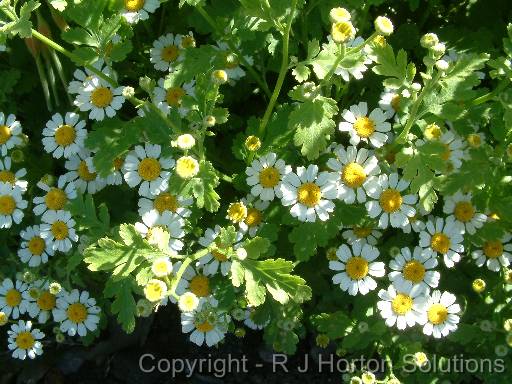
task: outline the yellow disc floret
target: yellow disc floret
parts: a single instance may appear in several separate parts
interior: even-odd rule
[[[207,277],[203,275],[196,275],[190,282],[190,283],[189,287],[192,293],[193,293],[198,297],[205,297],[209,295],[210,294],[209,281],[208,277]]]
[[[13,197],[9,195],[4,195],[0,196],[0,214],[3,215],[7,216],[12,214],[16,208],[16,203]]]
[[[445,322],[448,316],[448,312],[447,308],[443,305],[439,303],[431,305],[427,312],[429,322],[435,325],[437,325],[441,324]]]
[[[368,138],[374,133],[376,129],[375,124],[370,118],[365,116],[362,116],[357,118],[353,125],[354,129],[355,130],[357,135],[362,138]]]
[[[349,277],[354,280],[358,280],[362,279],[368,275],[369,269],[369,265],[367,260],[360,256],[356,256],[350,258],[346,263],[346,271]]]
[[[87,310],[85,306],[81,303],[74,303],[70,305],[69,306],[66,311],[68,319],[77,324],[81,323],[85,321],[87,317]]]
[[[353,162],[347,164],[343,167],[341,176],[344,183],[351,188],[357,188],[361,186],[365,181],[367,176],[365,172],[363,167],[357,163]]]
[[[14,184],[16,180],[15,175],[14,173],[7,170],[4,170],[0,171],[0,182]]]
[[[181,104],[182,97],[186,95],[186,93],[184,89],[180,87],[171,87],[173,88],[169,88],[166,92],[166,101],[168,105],[175,107],[179,107]]]
[[[63,209],[68,200],[67,197],[66,193],[62,190],[57,188],[53,188],[49,190],[45,197],[45,202],[49,210],[59,210]]]
[[[69,231],[66,223],[62,221],[55,221],[51,226],[51,231],[53,235],[56,240],[63,240],[67,238],[69,233]]]
[[[247,207],[241,202],[235,202],[237,203],[232,203],[229,205],[227,215],[230,220],[234,223],[239,223],[243,221],[247,216]]]
[[[255,227],[259,225],[262,221],[263,220],[263,216],[260,210],[259,210],[255,208],[251,207],[247,209],[247,215],[245,219],[244,218],[244,223],[249,227]]]
[[[475,210],[473,206],[470,202],[465,201],[461,201],[456,204],[454,210],[454,215],[458,221],[465,223],[471,221],[475,213]]]
[[[44,240],[40,237],[38,236],[34,236],[28,243],[28,248],[32,255],[40,256],[46,248],[46,244]]]
[[[437,252],[441,254],[446,254],[450,248],[451,243],[449,237],[443,233],[437,232],[432,236],[431,241],[431,248]]]
[[[146,181],[152,181],[157,179],[160,175],[161,170],[161,166],[158,160],[153,158],[145,158],[140,161],[138,168],[138,172],[141,178]]]
[[[278,170],[274,167],[267,167],[263,169],[262,169],[260,173],[259,174],[259,180],[262,187],[267,188],[272,188],[276,186],[279,182],[280,180],[280,174]]]
[[[79,178],[87,182],[95,180],[97,175],[95,172],[90,172],[86,162],[87,161],[83,160],[80,163],[77,171]]]
[[[414,260],[406,263],[403,269],[404,278],[416,284],[420,283],[423,279],[425,275],[426,270],[423,264],[416,260]]]
[[[402,204],[403,200],[401,195],[399,191],[395,189],[387,189],[382,192],[379,201],[380,205],[386,213],[391,213],[395,212],[399,210]]]
[[[9,290],[8,290],[5,296],[5,300],[6,304],[10,307],[15,307],[19,305],[21,303],[22,297],[21,293],[17,290],[15,289],[11,289]]]
[[[494,259],[500,257],[503,253],[504,248],[502,242],[498,240],[492,240],[494,241],[489,241],[484,244],[483,249],[485,255],[489,258]]]
[[[76,133],[75,128],[69,125],[63,125],[59,127],[58,127],[56,131],[55,132],[55,140],[58,145],[64,147],[71,145],[74,141],[76,137]]]
[[[46,311],[50,311],[55,308],[56,304],[56,296],[47,291],[45,291],[41,293],[37,299],[37,304],[40,309]]]
[[[125,7],[128,11],[132,12],[136,12],[142,9],[145,4],[145,0],[124,0]]]
[[[35,343],[35,339],[31,333],[31,332],[26,331],[24,332],[20,332],[16,337],[15,342],[18,348],[21,349],[25,350],[29,349],[33,347]]]
[[[320,187],[314,183],[305,183],[298,188],[297,193],[297,197],[299,202],[306,206],[310,208],[315,207],[319,202],[322,196],[322,193]]]
[[[413,303],[413,299],[408,295],[402,293],[398,293],[394,299],[392,301],[392,308],[395,313],[399,315],[404,315],[412,309]]]
[[[10,127],[9,127],[5,125],[0,125],[0,145],[4,144],[9,140],[12,135]]]
[[[97,87],[91,94],[91,102],[95,107],[100,108],[104,108],[110,105],[113,99],[113,94],[111,90],[109,88],[105,87]]]
[[[166,192],[162,193],[156,197],[153,203],[153,207],[161,214],[166,211],[176,212],[179,207],[179,203],[176,196]]]
[[[161,52],[161,59],[166,62],[172,62],[176,60],[179,57],[180,53],[179,48],[175,45],[170,45],[165,47],[164,47]]]

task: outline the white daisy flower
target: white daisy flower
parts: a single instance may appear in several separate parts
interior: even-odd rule
[[[212,297],[207,298],[201,298],[197,308],[191,312],[185,312],[181,314],[182,333],[188,333],[192,332],[190,336],[190,341],[201,347],[205,341],[208,347],[218,344],[224,337],[227,330],[230,319],[229,315],[221,313],[217,308],[218,304],[217,300]]]
[[[394,283],[401,285],[409,284],[412,285],[420,285],[425,291],[430,287],[435,288],[439,285],[440,273],[434,270],[438,263],[435,255],[419,247],[415,247],[412,255],[409,248],[404,247],[396,257],[390,262],[389,266],[393,271],[388,274],[389,279]]]
[[[414,194],[403,195],[403,192],[408,188],[410,183],[403,179],[399,179],[398,173],[393,173],[388,176],[387,174],[381,174],[380,176],[371,178],[366,185],[366,191],[369,197],[376,200],[369,201],[365,204],[370,217],[375,218],[379,217],[378,227],[384,229],[388,227],[388,224],[395,228],[404,228],[409,222],[408,218],[412,217],[417,213],[413,205],[417,203],[418,196]]]
[[[139,195],[148,197],[152,195],[156,195],[168,188],[168,180],[171,174],[170,169],[175,166],[175,161],[170,157],[161,157],[161,146],[145,143],[144,147],[140,145],[135,146],[134,151],[130,152],[126,157],[123,169],[124,178],[128,185],[132,188],[140,184],[139,189]]]
[[[103,80],[93,76],[91,80],[87,81],[76,98],[74,103],[82,112],[89,111],[89,119],[100,121],[105,118],[105,115],[110,118],[115,116],[117,111],[121,109],[124,102],[125,98],[122,94],[124,87],[120,87],[114,88]]]
[[[322,221],[326,221],[334,210],[335,206],[331,200],[335,199],[337,195],[337,190],[336,181],[338,177],[336,174],[325,172],[318,173],[318,165],[310,164],[307,169],[304,167],[298,167],[296,173],[292,172],[286,174],[281,185],[282,203],[285,206],[293,206],[290,210],[292,216],[297,217],[300,221],[315,222],[317,216]]]
[[[356,242],[363,243],[361,244],[367,243],[374,246],[377,244],[377,240],[382,236],[381,232],[373,228],[373,226],[355,226],[350,229],[346,230],[342,232],[342,236],[350,246]]]
[[[12,351],[12,357],[21,360],[25,360],[27,356],[31,359],[33,359],[37,356],[42,355],[43,351],[43,347],[40,340],[45,336],[44,333],[37,329],[32,329],[32,323],[29,321],[20,320],[17,324],[12,324],[11,329],[7,332],[8,336],[8,348]]]
[[[22,199],[22,189],[16,185],[13,187],[11,183],[0,182],[0,229],[6,228],[10,228],[14,222],[15,224],[19,224],[25,215],[22,210],[26,208],[28,204],[25,200]]]
[[[456,223],[453,217],[449,217],[445,220],[442,218],[429,218],[425,231],[420,232],[419,246],[427,249],[434,254],[439,254],[443,256],[444,262],[448,268],[452,268],[456,263],[460,261],[461,253],[464,252],[464,247],[462,243],[463,239],[463,229],[460,224]]]
[[[476,260],[476,264],[480,267],[485,264],[490,271],[499,272],[502,266],[506,268],[512,263],[512,243],[510,243],[512,236],[510,233],[506,233],[501,239],[490,240],[485,242],[481,249],[476,250],[471,253],[472,257]]]
[[[221,64],[219,69],[224,70],[227,74],[229,84],[233,85],[235,81],[240,79],[245,76],[245,71],[241,68],[240,63],[240,58],[233,52],[231,50],[228,44],[224,42],[217,42],[217,46],[213,46],[219,53],[221,57]],[[244,58],[250,66],[254,63],[252,57],[244,55]]]
[[[391,131],[391,124],[386,122],[387,116],[380,108],[375,108],[368,116],[368,108],[366,102],[361,102],[357,105],[351,106],[349,110],[343,110],[342,117],[345,121],[339,122],[339,130],[342,132],[348,132],[350,136],[350,144],[356,146],[361,142],[368,143],[377,148],[381,147],[387,142],[389,137],[386,133]]]
[[[191,206],[193,202],[193,198],[185,198],[181,196],[172,194],[168,192],[161,192],[161,193],[147,197],[141,197],[138,202],[139,207],[138,212],[142,219],[146,218],[152,221],[157,220],[161,217],[163,213],[168,212],[179,216],[183,218],[188,218],[191,214],[191,210],[187,207]]]
[[[26,168],[22,168],[16,171],[11,170],[12,165],[12,161],[11,157],[5,157],[4,159],[0,158],[0,183],[10,183],[13,187],[17,186],[23,191],[21,192],[26,192],[28,184],[28,182],[20,179],[27,174]]]
[[[67,252],[72,248],[72,242],[78,242],[78,236],[75,231],[74,227],[76,223],[69,212],[60,210],[61,211],[48,211],[43,214],[42,219],[43,223],[40,227],[42,237],[51,244],[51,248],[56,251]]]
[[[407,217],[408,222],[407,223],[404,227],[402,227],[403,232],[408,234],[412,231],[418,233],[425,229],[426,225],[422,218],[421,214],[424,213],[421,211],[423,211],[421,207],[417,207],[415,215],[411,217]]]
[[[244,325],[253,330],[261,330],[265,328],[270,322],[270,318],[262,324],[256,323],[253,318],[254,313],[256,313],[254,308],[250,307],[249,307],[245,310],[245,314]]]
[[[164,83],[165,79],[161,78],[158,82],[158,86],[154,90],[154,102],[157,106],[164,114],[168,115],[171,109],[176,109],[182,118],[188,115],[189,109],[182,106],[182,98],[185,96],[190,96],[195,97],[195,80],[185,83],[180,86],[174,86],[167,89],[165,88]],[[143,111],[141,108],[139,111]]]
[[[153,46],[150,50],[150,62],[153,63],[155,69],[160,71],[169,72],[173,72],[177,63],[183,60],[183,56],[184,52],[181,47],[181,36],[168,33],[168,34],[161,36],[153,42]]]
[[[5,278],[0,286],[0,312],[4,312],[7,317],[11,317],[13,319],[18,319],[20,314],[26,313],[27,307],[27,301],[23,297],[23,293],[28,289],[28,285],[21,281],[17,279],[14,283],[10,278]]]
[[[219,249],[213,251],[208,253],[199,259],[197,265],[202,267],[203,273],[208,276],[216,274],[220,268],[221,274],[226,277],[229,273],[231,268],[231,262],[228,255],[225,254],[228,252],[222,252],[223,247],[215,241],[221,232],[221,226],[216,225],[214,229],[208,228],[202,237],[200,237],[198,241],[200,245],[206,248],[215,242]],[[243,233],[237,231],[235,243],[232,248],[237,249],[237,244],[243,239]]]
[[[358,149],[354,146],[350,146],[345,150],[341,144],[335,148],[333,152],[337,158],[330,158],[327,162],[327,166],[338,174],[338,198],[348,204],[353,204],[357,200],[358,203],[364,203],[366,200],[366,193],[364,189],[367,182],[371,176],[379,175],[380,171],[377,158],[372,153],[365,148]]]
[[[71,81],[68,86],[68,93],[73,94],[79,94],[86,85],[86,83],[92,79],[98,77],[91,70],[87,68],[81,69],[76,69],[73,75],[75,79]],[[108,76],[115,79],[115,75],[105,63],[103,59],[99,59],[91,65],[99,71],[104,73]]]
[[[38,217],[48,210],[58,211],[63,209],[69,201],[75,199],[77,196],[74,183],[68,181],[66,176],[59,176],[57,187],[51,187],[41,181],[36,184],[41,189],[47,193],[43,196],[37,196],[33,199],[34,207],[33,211]]]
[[[124,179],[123,178],[122,170],[124,163],[125,159],[121,157],[118,157],[113,160],[112,172],[104,178],[108,186],[109,185],[120,185],[122,184]],[[93,163],[93,158],[90,158],[91,159],[87,161],[89,166],[89,162]]]
[[[400,107],[401,95],[392,90],[388,90],[386,89],[381,95],[379,102],[379,106],[385,113],[387,118],[392,118],[398,111],[399,113]]]
[[[185,270],[180,281],[177,286],[176,293],[180,295],[187,291],[189,291],[196,295],[197,297],[202,298],[208,297],[211,293],[211,276],[207,275],[197,266],[195,268],[188,266]],[[181,268],[181,262],[177,262],[174,267],[174,270],[177,271]],[[171,296],[171,301],[173,299]]]
[[[454,218],[456,222],[460,224],[469,234],[475,234],[477,228],[481,228],[485,222],[487,218],[484,214],[476,212],[476,208],[472,203],[472,193],[464,194],[458,190],[453,196],[445,197],[444,202],[443,212]]]
[[[64,175],[68,181],[73,183],[79,192],[93,194],[103,189],[106,185],[106,180],[98,175],[94,168],[92,168],[93,163],[92,162],[91,151],[84,149],[77,154],[70,157],[65,163],[65,168],[69,171]]]
[[[178,215],[172,213],[167,211],[158,216],[149,216],[147,215],[142,218],[143,222],[138,222],[134,225],[137,231],[142,235],[152,244],[157,243],[158,239],[152,237],[152,230],[156,227],[160,227],[166,230],[170,237],[168,245],[169,249],[172,253],[176,254],[183,249],[184,245],[183,241],[181,240],[185,235],[184,227],[185,223],[184,219]]]
[[[52,248],[50,243],[42,235],[39,225],[34,225],[24,229],[20,232],[20,236],[22,239],[18,253],[20,260],[24,263],[28,264],[29,267],[35,267],[48,262],[48,258],[54,255],[54,251]]]
[[[329,261],[329,269],[336,271],[343,271],[331,277],[334,284],[339,284],[340,288],[354,297],[358,293],[364,295],[377,287],[377,282],[371,277],[382,277],[385,273],[385,263],[373,261],[380,255],[378,249],[368,244],[363,244],[359,242],[354,242],[352,246],[352,250],[345,244],[341,245],[336,252],[339,261]]]
[[[45,127],[42,132],[43,136],[42,143],[46,152],[52,154],[53,157],[58,159],[62,157],[67,158],[78,153],[84,146],[84,142],[87,136],[87,131],[85,128],[85,121],[79,119],[79,115],[74,113],[68,112],[63,119],[62,115],[57,113],[53,115],[51,120],[47,122]]]
[[[396,324],[397,328],[400,330],[413,326],[417,323],[423,325],[425,322],[424,316],[425,308],[428,299],[424,290],[420,285],[411,286],[410,284],[403,284],[395,283],[389,286],[387,290],[381,289],[378,295],[381,300],[377,302],[377,306],[380,311],[381,316],[386,320],[385,322],[388,327],[392,327]]]
[[[248,233],[250,237],[254,237],[263,223],[264,217],[263,211],[269,207],[270,201],[264,201],[258,198],[251,194],[248,194],[246,197],[241,199],[241,201],[247,208],[247,214],[244,220],[239,223],[239,228],[242,233]]]
[[[49,282],[47,281],[39,280],[33,283],[32,287],[23,293],[23,297],[27,302],[27,312],[30,317],[34,319],[37,319],[38,323],[43,324],[47,322],[56,306],[57,295],[52,294],[49,290]],[[59,296],[65,293],[62,290],[58,295]]]
[[[76,288],[69,293],[65,293],[56,299],[56,307],[52,311],[55,322],[60,322],[60,330],[70,336],[75,336],[78,332],[78,336],[85,337],[88,331],[92,332],[96,330],[100,319],[99,314],[101,310],[96,304],[96,300],[90,297],[87,291],[79,292]]]
[[[6,117],[3,112],[0,112],[0,148],[2,156],[6,156],[8,151],[14,147],[22,144],[22,128],[20,122],[16,120],[15,115],[11,114]]]
[[[363,78],[363,73],[367,71],[368,65],[372,63],[372,60],[368,57],[365,56],[364,60],[362,61],[355,62],[353,67],[346,67],[338,66],[334,73],[342,77],[345,82],[349,82],[351,75],[354,79],[359,80]],[[359,36],[350,41],[346,43],[346,48],[353,48],[359,46],[364,43],[364,39]],[[328,39],[330,41],[333,39],[329,36]]]
[[[281,187],[284,176],[291,172],[291,167],[285,163],[282,159],[277,159],[277,155],[274,153],[268,153],[268,154],[254,160],[246,170],[247,179],[246,180],[247,184],[251,187],[251,194],[265,201],[272,201],[276,195],[279,199],[281,196]]]
[[[142,20],[147,20],[150,13],[154,13],[160,5],[160,0],[124,0],[124,7],[121,14],[126,20],[129,24],[135,24]]]
[[[461,310],[460,306],[456,302],[456,296],[448,292],[442,292],[436,289],[429,298],[423,314],[423,333],[428,336],[432,335],[436,338],[444,337],[457,329],[460,318],[458,314],[459,314]]]

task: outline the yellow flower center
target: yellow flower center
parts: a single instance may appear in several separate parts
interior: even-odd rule
[[[432,236],[431,241],[431,248],[437,252],[442,254],[446,254],[447,253],[449,249],[451,244],[450,240],[446,234],[438,232]]]
[[[28,243],[28,248],[32,255],[40,256],[42,254],[46,247],[45,241],[40,237],[38,236],[34,236]]]
[[[451,150],[448,144],[444,144],[444,151],[440,156],[442,160],[447,161],[448,161],[451,155]]]
[[[390,213],[398,211],[400,209],[403,200],[400,192],[394,189],[388,189],[383,191],[379,199],[380,205],[385,212]]]
[[[178,107],[181,105],[181,100],[182,98],[186,93],[184,89],[180,87],[171,87],[173,88],[169,88],[166,92],[166,100],[167,104],[171,106]]]
[[[13,288],[13,289],[8,290],[5,296],[5,300],[7,305],[10,307],[15,307],[19,305],[21,303],[22,297],[21,293],[17,290]]]
[[[448,311],[446,307],[443,305],[438,303],[436,304],[431,305],[427,312],[429,322],[435,325],[437,325],[441,324],[445,322],[448,316]]]
[[[169,193],[162,193],[156,197],[153,203],[153,207],[161,214],[166,211],[176,212],[179,207],[178,199],[173,195]]]
[[[220,262],[224,262],[228,260],[228,257],[223,253],[218,250],[214,250],[210,253],[212,253],[212,255],[216,260]]]
[[[174,45],[169,45],[171,46],[164,47],[162,50],[161,55],[161,59],[166,62],[171,62],[176,60],[180,54],[179,49],[178,47]]]
[[[364,278],[368,274],[369,268],[368,261],[362,257],[356,256],[349,259],[346,264],[346,271],[350,278],[354,280],[359,280]]]
[[[503,245],[500,240],[495,240],[493,241],[489,241],[484,244],[483,249],[485,255],[489,258],[496,258],[500,257],[503,253],[503,249],[504,249]]]
[[[20,349],[27,350],[33,347],[35,343],[35,339],[31,333],[31,332],[26,331],[24,332],[20,332],[16,337],[15,342],[18,348]]]
[[[45,198],[45,202],[49,210],[62,210],[67,202],[67,197],[66,192],[62,190],[57,188],[53,188],[46,194]]]
[[[355,122],[353,126],[358,136],[362,138],[367,138],[371,136],[375,131],[375,125],[373,121],[369,118],[365,116],[363,117],[358,117]]]
[[[280,174],[278,170],[274,167],[269,167],[262,169],[260,173],[259,174],[259,180],[261,185],[265,188],[272,188],[276,186],[279,182],[280,180]]]
[[[0,171],[0,182],[11,183],[9,184],[14,184],[16,180],[15,178],[15,174],[14,173],[7,170],[2,170],[4,171]]]
[[[247,210],[246,206],[242,203],[240,202],[236,202],[238,203],[233,203],[229,206],[227,214],[228,214],[228,217],[232,222],[237,223],[242,222],[247,216]]]
[[[5,125],[0,125],[0,145],[5,144],[9,139],[12,135],[10,127],[9,127]]]
[[[372,228],[358,227],[354,227],[353,230],[354,233],[357,238],[359,238],[359,239],[368,237],[371,233],[372,232]]]
[[[436,124],[431,124],[426,127],[424,131],[424,135],[427,140],[436,140],[440,138],[442,133],[442,131],[440,127]]]
[[[176,163],[176,173],[182,178],[187,179],[192,177],[196,175],[199,171],[199,166],[198,161],[193,158],[189,156],[185,156],[178,159]]]
[[[332,247],[326,251],[326,256],[327,260],[332,261],[336,261],[338,258],[336,254],[336,248]]]
[[[136,12],[143,8],[144,4],[145,4],[145,0],[124,0],[125,7],[128,11],[132,12]]]
[[[155,301],[161,300],[165,292],[165,285],[161,284],[158,282],[149,282],[146,286],[144,290],[144,292],[146,299],[152,302],[157,302]]]
[[[470,134],[467,136],[467,140],[470,146],[474,148],[476,148],[480,147],[481,143],[481,137],[477,134]]]
[[[55,295],[52,294],[47,291],[46,291],[42,293],[41,293],[37,300],[37,304],[40,309],[45,311],[49,311],[56,307],[56,299]]]
[[[377,35],[374,40],[374,44],[379,47],[385,47],[387,44],[386,38],[382,35]]]
[[[466,201],[462,201],[457,203],[454,210],[454,214],[457,220],[458,220],[465,223],[465,222],[469,222],[473,217],[475,212],[475,210],[471,203]]]
[[[322,194],[319,186],[314,183],[305,183],[299,187],[297,193],[299,202],[308,207],[311,208],[318,204],[322,196]]]
[[[209,279],[206,276],[202,275],[198,275],[194,277],[193,277],[191,281],[189,286],[192,293],[193,293],[198,297],[205,297],[209,295],[210,293],[209,283]]]
[[[392,308],[395,313],[399,315],[404,315],[412,309],[413,303],[413,299],[408,295],[402,293],[398,293],[394,299],[392,301]]]
[[[63,125],[59,127],[58,127],[56,131],[55,132],[55,140],[58,145],[61,146],[65,147],[71,145],[74,141],[76,137],[76,133],[75,128],[69,125]]]
[[[138,172],[141,178],[146,181],[151,181],[155,180],[159,177],[161,170],[161,166],[158,160],[151,158],[145,158],[140,161],[138,168]]]
[[[400,111],[400,95],[398,94],[394,94],[391,100],[390,104],[394,111],[396,112]]]
[[[210,323],[207,321],[204,322],[196,325],[196,328],[198,331],[206,333],[213,330],[214,328],[214,326]]]
[[[77,172],[79,177],[83,180],[88,182],[91,181],[95,180],[97,175],[95,172],[90,172],[86,163],[83,159],[79,165]]]
[[[352,24],[348,21],[344,21],[336,23],[332,24],[331,33],[334,41],[337,42],[342,43],[340,42],[345,42],[353,37],[354,33],[354,28]]]
[[[357,188],[361,186],[365,181],[367,176],[365,172],[363,167],[357,163],[353,162],[345,165],[342,171],[342,179],[345,184],[351,188]]]
[[[416,284],[420,283],[423,279],[426,271],[424,265],[418,261],[414,260],[406,263],[403,269],[403,274],[406,279]]]
[[[263,216],[261,212],[258,209],[250,207],[252,208],[248,208],[247,213],[247,215],[244,221],[247,226],[249,227],[253,227],[257,226],[262,222]]]
[[[51,231],[55,239],[59,240],[63,240],[67,238],[69,231],[66,223],[62,221],[55,221],[51,226]]]
[[[113,160],[113,166],[114,170],[119,171],[122,167],[124,163],[124,159],[120,157],[118,157]]]
[[[87,317],[87,310],[85,306],[83,304],[79,303],[72,303],[67,309],[67,315],[68,319],[77,324],[81,323],[85,321]]]
[[[105,87],[97,87],[91,94],[91,100],[92,104],[98,108],[104,108],[108,106],[109,106],[113,99],[113,94],[112,92],[109,88]]]
[[[184,48],[189,48],[194,47],[196,46],[196,42],[193,36],[187,35],[185,36],[184,36],[182,40],[181,45]]]
[[[3,215],[7,216],[12,214],[16,208],[16,203],[13,197],[9,195],[2,195],[4,196],[0,196],[0,214]]]

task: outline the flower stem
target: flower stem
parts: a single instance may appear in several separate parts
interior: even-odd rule
[[[170,289],[170,295],[175,296],[173,297],[179,298],[179,296],[177,296],[175,292],[178,285],[186,269],[190,263],[208,254],[209,250],[210,249],[203,249],[186,258],[182,263],[177,273],[173,280],[173,282]]]

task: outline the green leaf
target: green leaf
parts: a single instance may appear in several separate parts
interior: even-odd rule
[[[344,311],[338,311],[330,314],[326,313],[311,316],[311,322],[316,328],[319,333],[323,333],[327,335],[332,340],[343,337],[346,333],[346,329],[351,325],[351,320]]]
[[[111,307],[112,314],[117,315],[117,319],[126,333],[132,333],[135,328],[136,302],[133,294],[137,292],[137,286],[131,278],[113,278],[108,280],[107,280],[103,294],[105,298],[114,298]]]
[[[399,88],[406,83],[407,75],[407,53],[401,48],[395,58],[395,55],[392,46],[386,43],[384,46],[375,46],[373,49],[376,59],[377,64],[372,69],[374,73],[387,77],[389,78],[385,80],[384,85],[391,88]]]
[[[300,63],[292,70],[292,74],[299,83],[306,81],[309,77],[311,73],[311,70],[305,65],[306,64]]]
[[[21,38],[29,38],[32,34],[31,30],[33,26],[30,20],[32,12],[40,6],[39,2],[34,0],[31,0],[24,2],[20,9],[19,17],[17,17],[15,21],[11,21],[6,23],[0,23],[0,33],[6,33],[13,36],[17,35]],[[8,14],[17,15],[14,6],[10,5],[11,1],[3,1],[0,5],[0,15],[3,16],[3,12],[10,13]]]
[[[196,178],[192,179],[192,194],[196,199],[197,208],[204,208],[210,212],[216,212],[220,206],[220,197],[214,189],[219,185],[219,178],[213,166],[210,162],[204,161],[200,163],[200,170]]]
[[[265,238],[260,237],[256,236],[254,238],[247,240],[243,243],[243,247],[247,252],[247,257],[251,259],[258,259],[261,255],[265,255],[270,247],[270,241]]]
[[[319,96],[313,100],[305,102],[300,104],[290,113],[288,127],[291,130],[295,130],[294,141],[295,145],[300,146],[302,154],[310,160],[316,159],[319,155],[321,151],[325,150],[328,144],[328,140],[333,133],[336,125],[333,118],[339,110],[334,99]]]
[[[82,230],[87,230],[87,233],[91,240],[94,241],[102,236],[110,230],[110,218],[107,206],[103,202],[98,208],[98,214],[92,195],[88,194],[84,195],[79,195],[74,199],[68,203],[67,208],[73,216],[77,223],[77,227]]]
[[[94,47],[97,47],[98,45],[97,39],[92,36],[87,30],[81,27],[76,27],[74,28],[70,28],[62,32],[61,36],[63,40],[71,44],[80,45],[86,45]]]

